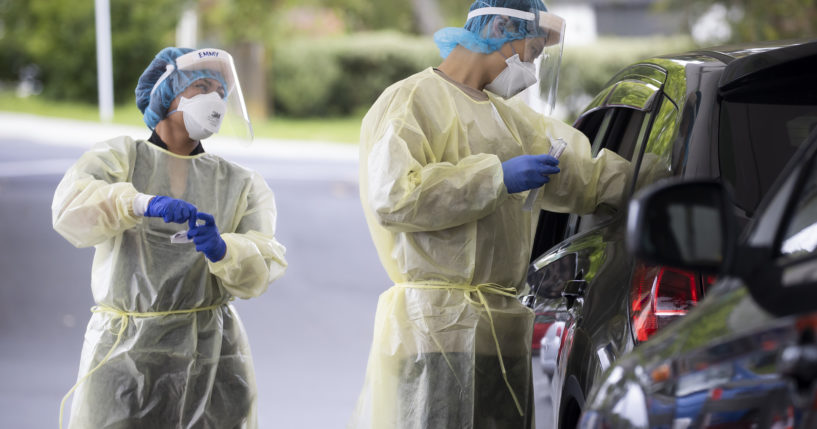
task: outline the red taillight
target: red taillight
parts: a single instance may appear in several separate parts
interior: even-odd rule
[[[675,319],[686,314],[688,310],[698,302],[698,274],[669,267],[651,266],[637,264],[633,277],[631,296],[633,324],[636,335],[637,341],[645,341],[659,329]]]

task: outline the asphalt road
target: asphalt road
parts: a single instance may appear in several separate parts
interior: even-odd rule
[[[248,332],[254,359],[259,390],[259,422],[261,428],[343,428],[350,416],[362,384],[378,295],[390,285],[369,237],[358,198],[356,150],[336,145],[305,145],[302,149],[287,143],[260,142],[249,148],[225,151],[225,157],[261,172],[275,192],[279,210],[277,239],[287,247],[288,272],[261,297],[235,303]],[[118,129],[54,121],[0,114],[0,328],[0,428],[56,428],[60,399],[75,382],[85,327],[93,304],[89,286],[92,249],[75,249],[51,229],[50,206],[53,192],[64,171],[88,146],[78,135],[88,135],[90,141]],[[535,365],[538,426],[550,420],[549,400],[541,371]]]

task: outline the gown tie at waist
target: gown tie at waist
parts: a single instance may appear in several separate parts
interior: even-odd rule
[[[504,381],[511,395],[520,416],[524,416],[524,412],[508,379],[497,334],[495,329],[494,322],[490,307],[485,297],[485,294],[491,294],[504,296],[513,298],[517,298],[517,292],[515,288],[502,286],[494,283],[484,283],[476,285],[464,284],[455,284],[442,282],[428,281],[429,282],[422,281],[418,282],[404,282],[396,284],[397,287],[412,289],[447,290],[462,290],[466,300],[472,304],[484,307],[489,320],[492,334],[495,344],[501,371]],[[432,334],[431,338],[440,349],[450,369],[455,373],[454,369],[448,358],[445,354],[441,345]],[[472,294],[476,294],[477,300],[472,299]]]
[[[64,406],[66,401],[83,382],[107,362],[113,352],[120,342],[131,318],[147,318],[186,314],[212,310],[227,305],[229,301],[228,302],[190,309],[150,312],[137,312],[121,310],[104,304],[95,305],[91,309],[91,313],[108,313],[118,318],[119,330],[115,341],[105,356],[96,366],[81,377],[63,398],[60,405],[59,423],[59,427],[62,428]]]

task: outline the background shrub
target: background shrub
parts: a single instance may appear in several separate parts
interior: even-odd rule
[[[441,61],[436,46],[430,38],[412,36],[391,32],[377,32],[322,39],[301,39],[288,41],[278,46],[273,57],[271,69],[268,75],[271,101],[277,114],[298,117],[346,115],[368,109],[382,91],[391,84],[429,66],[437,66]],[[572,121],[596,93],[620,70],[631,63],[657,55],[663,55],[692,49],[694,43],[687,37],[663,38],[658,37],[645,39],[623,38],[604,38],[590,45],[565,47],[558,91],[560,111],[565,120]]]
[[[436,46],[431,39],[392,32],[360,33],[348,36],[322,39],[302,39],[287,41],[276,48],[268,77],[272,100],[276,113],[288,116],[304,116],[345,115],[369,108],[383,90],[391,84],[427,67],[438,65],[441,60]]]
[[[0,80],[16,81],[24,70],[37,70],[36,76],[30,76],[42,84],[43,95],[52,99],[65,99],[92,102],[97,101],[97,74],[94,1],[77,2],[44,0],[6,1],[0,2],[0,53]],[[110,0],[114,82],[114,94],[116,101],[131,100],[138,78],[155,55],[163,47],[173,44],[175,27],[181,3],[173,0]]]

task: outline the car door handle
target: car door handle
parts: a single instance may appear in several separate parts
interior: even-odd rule
[[[585,280],[569,280],[566,284],[564,289],[561,294],[563,297],[576,298],[584,295],[587,283]]]

